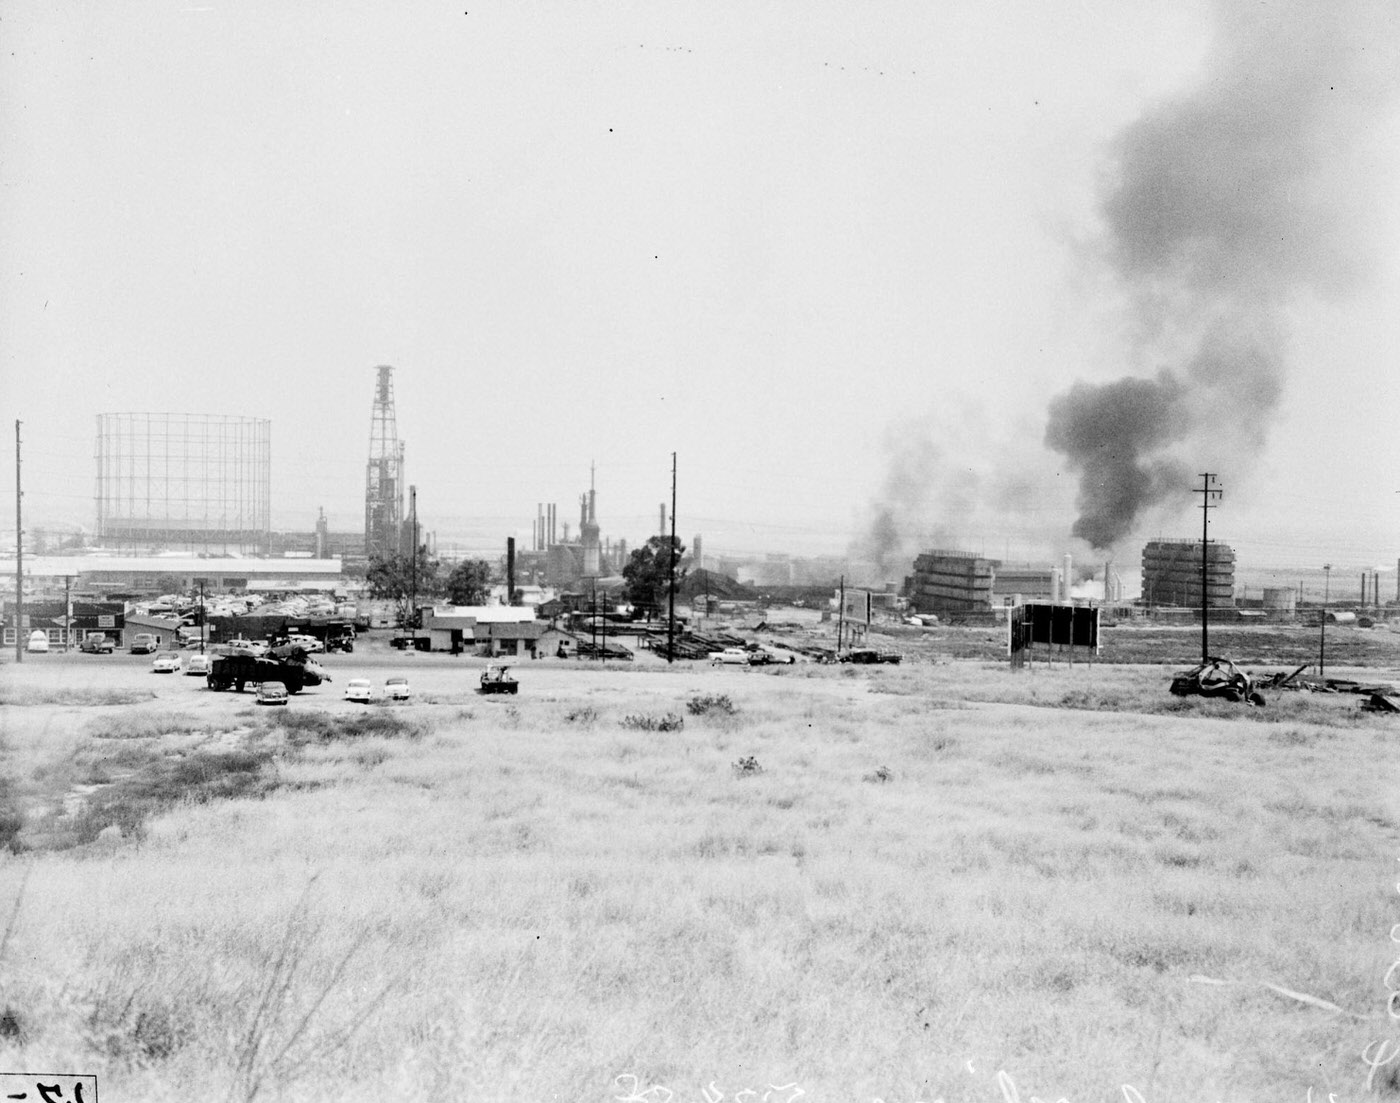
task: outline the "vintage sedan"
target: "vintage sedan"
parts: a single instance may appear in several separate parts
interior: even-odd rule
[[[157,673],[177,673],[181,671],[183,663],[182,656],[176,651],[164,651],[156,654],[152,664],[152,672]]]
[[[374,698],[374,691],[373,686],[369,679],[359,678],[348,681],[344,693],[344,700],[362,703],[371,703]]]
[[[286,685],[282,682],[268,681],[259,684],[257,690],[256,703],[260,705],[286,706],[288,702],[288,693]]]

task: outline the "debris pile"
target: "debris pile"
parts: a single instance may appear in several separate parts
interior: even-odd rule
[[[1210,698],[1220,698],[1235,702],[1243,701],[1252,705],[1263,706],[1267,702],[1256,689],[1253,680],[1228,659],[1212,657],[1190,669],[1178,672],[1174,675],[1170,688],[1171,694],[1179,696],[1197,695]]]

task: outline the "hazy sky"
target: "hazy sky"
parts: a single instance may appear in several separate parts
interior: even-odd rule
[[[93,522],[95,414],[125,411],[224,413],[272,418],[274,526],[307,529],[323,505],[336,528],[359,528],[375,365],[394,364],[399,428],[426,527],[527,541],[537,501],[555,501],[571,523],[595,460],[603,533],[636,541],[651,533],[679,453],[679,531],[716,549],[839,552],[866,539],[883,505],[895,550],[930,541],[1015,556],[1091,551],[1073,536],[1080,476],[1149,437],[1159,442],[1141,477],[1169,492],[1128,522],[1119,553],[1134,562],[1142,537],[1196,534],[1189,476],[1217,470],[1227,491],[1212,528],[1248,561],[1393,565],[1400,552],[1400,139],[1395,5],[1065,2],[636,4],[6,3],[0,23],[0,408],[7,440],[24,419],[26,523]],[[1079,381],[1078,398],[1102,397],[1088,421],[1078,458],[1045,445],[1050,408]],[[1125,375],[1157,389],[1126,419],[1104,409]],[[5,445],[0,473],[12,504],[13,444]]]

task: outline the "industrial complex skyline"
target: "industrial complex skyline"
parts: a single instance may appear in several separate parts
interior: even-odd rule
[[[314,3],[293,11],[127,10],[21,5],[0,29],[9,64],[0,79],[6,263],[0,270],[0,415],[25,422],[25,508],[30,525],[97,527],[96,417],[131,412],[267,420],[272,529],[361,528],[375,366],[392,364],[403,472],[439,541],[472,551],[530,539],[538,502],[572,503],[595,463],[607,535],[637,543],[651,534],[679,454],[679,534],[721,552],[869,555],[886,535],[896,564],[929,547],[955,547],[1007,560],[1103,559],[1094,540],[1116,541],[1118,562],[1134,561],[1146,541],[1198,532],[1190,486],[1199,471],[1218,471],[1227,492],[1212,527],[1244,564],[1393,565],[1400,528],[1400,316],[1396,10],[1359,0],[1331,6],[1198,3],[1171,6],[887,5],[877,20],[833,3],[810,6],[798,24],[773,7],[527,13],[511,8],[372,8],[344,21]],[[0,480],[14,486],[13,454],[0,448]]]

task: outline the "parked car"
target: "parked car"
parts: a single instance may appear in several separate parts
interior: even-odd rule
[[[394,676],[385,680],[384,695],[386,699],[395,700],[408,700],[410,696],[410,688],[407,678],[400,676]]]
[[[172,651],[158,652],[152,663],[152,671],[156,673],[172,673],[179,672],[182,668],[182,657],[178,652]]]
[[[81,652],[93,654],[112,654],[115,650],[115,645],[111,638],[103,634],[94,634],[88,636],[81,641],[79,647]]]
[[[323,642],[314,636],[303,634],[295,634],[288,637],[288,641],[291,645],[300,647],[308,653],[322,653],[325,649]]]
[[[373,700],[374,694],[373,686],[369,679],[351,679],[347,684],[344,693],[345,700],[363,703],[369,703]]]
[[[138,633],[132,637],[132,641],[129,649],[131,654],[144,654],[157,652],[158,646],[158,638],[152,634]]]
[[[190,656],[185,666],[184,674],[207,676],[212,666],[212,658],[207,654],[201,653]]]
[[[34,630],[31,634],[27,642],[26,651],[32,653],[47,653],[50,649],[47,633],[42,630]]]
[[[743,648],[729,647],[711,655],[712,665],[751,665],[751,653]]]
[[[754,655],[759,656],[762,663],[771,664],[790,665],[796,662],[796,655],[790,651],[766,646],[758,648]]]
[[[263,657],[268,651],[270,646],[264,641],[255,641],[242,638],[235,638],[227,643],[231,653],[240,653]]]
[[[259,683],[256,698],[256,703],[266,705],[287,705],[289,697],[286,685],[281,682],[270,681]]]

